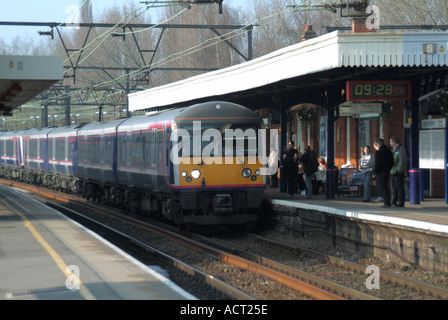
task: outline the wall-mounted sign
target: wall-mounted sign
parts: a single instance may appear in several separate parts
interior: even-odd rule
[[[445,118],[438,118],[434,119],[425,119],[421,120],[421,129],[442,129],[446,127],[447,119]]]
[[[382,111],[382,103],[350,103],[340,107],[339,110],[339,115],[342,116],[350,116],[366,114],[380,114]]]

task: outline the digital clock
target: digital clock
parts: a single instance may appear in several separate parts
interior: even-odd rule
[[[411,89],[411,81],[347,81],[346,85],[347,101],[367,101],[390,100],[410,100],[412,96]]]

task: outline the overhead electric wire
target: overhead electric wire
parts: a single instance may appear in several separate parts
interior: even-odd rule
[[[104,81],[91,86],[92,88],[99,87],[115,82],[123,78],[126,78],[139,73],[143,70],[147,70],[152,68],[156,68],[161,65],[168,63],[192,54],[196,52],[217,44],[218,43],[229,40],[241,35],[241,31],[246,31],[246,29],[254,25],[261,26],[267,25],[276,21],[276,20],[270,20],[292,10],[289,8],[258,19],[251,24],[248,24],[236,30],[233,30],[225,34],[206,39],[206,40],[196,45],[181,51],[172,54],[158,61],[143,66],[138,69],[109,80]],[[80,90],[85,90],[85,87],[71,92],[59,95],[56,97],[51,97],[39,101],[39,104],[56,99],[60,99],[73,96]],[[173,19],[187,9],[187,7],[175,15],[169,18],[165,21],[163,23],[167,22]],[[158,25],[163,24],[159,23],[147,29],[153,28]],[[213,41],[213,43],[204,46],[204,44]],[[109,31],[116,27],[116,24],[114,27],[108,30]],[[304,11],[307,9],[305,8],[299,11]],[[318,3],[325,2],[322,0]],[[297,13],[296,9],[293,13]],[[118,89],[118,91],[124,91],[119,89]],[[104,40],[99,44],[101,45]],[[98,45],[95,50],[100,46]],[[306,2],[312,2],[310,0]],[[87,57],[86,58],[81,61],[84,61]]]
[[[112,27],[106,31],[102,34],[98,36],[86,45],[80,49],[72,53],[64,62],[65,63],[72,60],[70,59],[76,54],[82,52],[98,40],[102,38],[101,42],[90,52],[87,56],[77,63],[77,65],[81,64],[84,61],[92,54],[97,50],[110,34],[112,34],[112,30],[116,28],[118,26],[123,27],[130,23],[129,22],[122,25],[121,26],[122,21],[128,18],[131,14],[131,13],[124,17]],[[74,68],[72,67],[68,69],[63,72],[66,73]],[[138,11],[143,8],[137,9],[137,13]],[[148,10],[147,7],[145,11]]]

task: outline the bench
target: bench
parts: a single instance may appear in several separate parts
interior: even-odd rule
[[[341,184],[337,186],[337,195],[340,196],[341,194],[345,196],[346,194],[350,197],[351,195],[355,196],[362,196],[363,186],[363,177],[361,173],[357,173],[355,169],[341,169],[340,176],[341,180]]]

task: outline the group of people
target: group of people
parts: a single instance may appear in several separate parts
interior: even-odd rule
[[[375,174],[380,201],[384,202],[383,207],[404,207],[405,199],[405,180],[408,163],[408,159],[407,152],[396,136],[392,136],[389,140],[390,145],[392,149],[388,148],[383,139],[379,139],[374,142],[375,156],[371,152],[370,146],[363,147],[363,154],[360,161],[360,169],[363,175],[364,193],[363,202],[371,202],[371,194],[370,187],[373,175]],[[294,141],[290,140],[282,158],[287,181],[287,191],[290,196],[298,195],[299,187],[299,182],[302,176],[299,172],[299,164],[302,164],[305,181],[305,198],[310,200],[313,194],[317,194],[326,179],[326,165],[325,160],[322,156],[317,159],[315,155],[311,150],[310,146],[305,146],[305,151],[302,155],[295,147]],[[278,181],[277,172],[271,176],[271,187],[278,187]],[[389,185],[389,179],[392,191],[390,194]],[[279,160],[277,155],[274,156],[275,161]]]
[[[301,174],[299,174],[299,164],[301,164],[303,169],[303,176],[305,180],[305,189],[304,199],[311,199],[313,194],[313,190],[319,189],[326,177],[326,166],[324,158],[320,157],[319,162],[309,146],[306,146],[303,154],[300,154],[298,150],[295,147],[294,141],[290,140],[286,149],[283,154],[283,159],[284,171],[286,175],[287,185],[287,191],[290,196],[298,195],[300,179],[303,179]],[[278,182],[276,182],[271,186],[276,187]],[[278,181],[275,174],[274,181]]]
[[[404,187],[408,161],[407,152],[404,147],[399,143],[399,139],[395,136],[391,136],[389,142],[392,149],[387,147],[383,139],[379,139],[374,142],[374,147],[376,152],[374,157],[370,152],[370,146],[365,146],[361,157],[360,168],[363,174],[364,190],[364,202],[369,202],[371,198],[370,189],[370,184],[372,179],[372,175],[375,174],[379,195],[384,203],[382,207],[387,208],[392,206],[399,207],[404,207],[405,199],[405,187]],[[392,196],[391,198],[389,187],[389,181],[390,179],[391,191]]]

